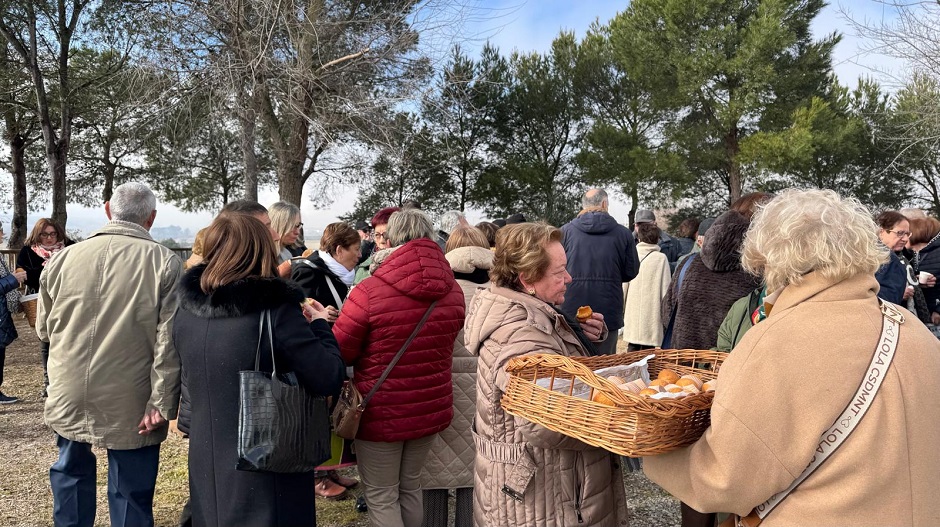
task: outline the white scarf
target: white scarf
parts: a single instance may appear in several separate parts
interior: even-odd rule
[[[355,267],[352,269],[347,269],[333,258],[330,254],[324,251],[318,251],[321,258],[326,264],[329,270],[335,274],[345,285],[352,286],[355,278]]]

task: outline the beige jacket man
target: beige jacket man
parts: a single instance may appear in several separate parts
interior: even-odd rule
[[[45,422],[59,435],[70,440],[118,450],[135,449],[158,444],[166,438],[167,427],[158,425],[145,435],[138,432],[144,418],[157,410],[163,419],[173,419],[177,413],[180,390],[180,361],[171,339],[172,322],[177,306],[174,289],[181,272],[182,262],[173,252],[154,241],[145,228],[130,222],[112,221],[88,239],[67,248],[50,261],[42,275],[36,329],[41,340],[50,342],[49,372],[50,384],[45,407]]]

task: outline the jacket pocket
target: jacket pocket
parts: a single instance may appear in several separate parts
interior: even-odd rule
[[[482,458],[488,466],[488,472],[494,476],[488,481],[489,485],[515,501],[523,501],[525,493],[534,477],[538,468],[524,443],[505,443],[486,439],[472,430],[474,442],[478,459]]]

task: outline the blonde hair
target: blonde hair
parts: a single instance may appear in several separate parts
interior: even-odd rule
[[[477,246],[488,249],[491,248],[485,234],[479,229],[472,227],[458,226],[450,235],[445,244],[445,254],[453,250],[458,248],[470,246]]]
[[[271,221],[271,229],[278,234],[278,241],[285,235],[289,233],[300,220],[300,210],[297,206],[286,202],[280,201],[271,205],[268,210],[268,214]],[[279,242],[280,247],[285,245]]]
[[[856,199],[843,199],[832,190],[791,190],[781,193],[758,209],[745,236],[742,253],[742,267],[748,272],[763,277],[769,291],[776,291],[788,285],[801,283],[807,273],[816,272],[827,279],[840,281],[859,274],[873,275],[888,258],[888,250],[878,244],[877,228],[868,209]]]
[[[520,277],[528,282],[535,282],[543,277],[550,263],[547,247],[551,242],[560,242],[562,238],[562,230],[542,222],[512,224],[501,228],[497,233],[493,267],[490,272],[491,280],[498,286],[521,290]]]

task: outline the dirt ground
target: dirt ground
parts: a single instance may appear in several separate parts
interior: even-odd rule
[[[7,349],[2,392],[20,398],[19,403],[0,406],[0,527],[43,527],[52,525],[52,495],[49,483],[48,469],[57,458],[54,435],[43,423],[42,372],[38,338],[19,314],[16,319],[19,338]],[[154,514],[156,527],[173,527],[177,525],[179,513],[188,496],[187,456],[188,442],[171,434],[161,449],[161,464],[155,492]],[[673,498],[651,483],[639,472],[624,475],[633,526],[666,526],[679,524],[678,504]],[[317,525],[325,527],[365,527],[371,525],[366,515],[355,511],[355,498],[362,490],[354,489],[351,498],[343,501],[317,500]],[[106,451],[95,449],[98,460],[98,506],[96,526],[108,526]],[[349,477],[358,477],[354,468],[342,472]]]

